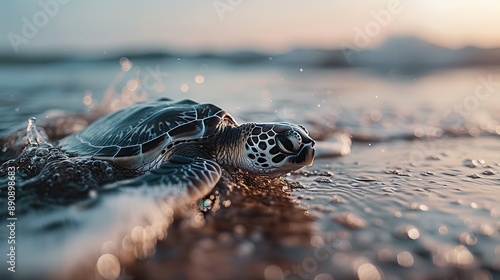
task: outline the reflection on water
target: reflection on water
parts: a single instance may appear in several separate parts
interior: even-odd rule
[[[498,69],[491,68],[452,70],[417,76],[388,76],[353,70],[294,69],[268,65],[238,67],[212,61],[174,59],[136,62],[123,59],[119,62],[80,63],[64,62],[38,66],[0,67],[0,129],[3,133],[18,128],[25,132],[25,123],[33,114],[55,139],[84,127],[107,112],[141,99],[164,97],[214,103],[224,108],[241,121],[285,121],[305,124],[317,142],[318,150],[323,147],[314,165],[285,177],[288,183],[244,178],[227,182],[201,205],[213,210],[199,212],[199,202],[186,203],[187,209],[175,212],[154,200],[162,191],[148,190],[137,192],[124,190],[94,195],[91,199],[74,204],[39,208],[23,216],[18,232],[20,263],[25,265],[20,275],[44,273],[52,276],[62,271],[56,260],[65,260],[70,264],[59,277],[81,278],[130,279],[136,276],[146,279],[160,279],[166,277],[190,279],[220,279],[224,278],[269,279],[493,279],[500,276],[500,166],[498,136],[500,132]],[[2,142],[2,160],[12,157],[11,149],[24,135],[20,134],[14,142]],[[108,235],[119,231],[124,235],[119,237]],[[98,247],[97,253],[89,249]]]
[[[309,187],[291,194],[301,202],[301,206],[320,217],[317,221],[324,236],[344,241],[347,249],[336,253],[342,255],[343,263],[354,263],[362,257],[384,273],[386,279],[398,278],[404,275],[408,279],[446,278],[463,277],[472,279],[481,275],[498,276],[500,255],[498,244],[500,225],[499,219],[498,176],[500,172],[498,156],[491,153],[491,147],[496,145],[497,138],[486,138],[481,140],[470,138],[457,139],[449,138],[435,142],[435,153],[446,155],[439,159],[427,158],[418,167],[408,161],[412,146],[406,142],[377,143],[373,145],[355,144],[350,156],[333,161],[319,160],[312,169],[329,170],[333,173],[332,182],[318,182],[313,175],[301,179],[301,183]],[[347,269],[338,263],[323,262],[324,269],[341,278],[355,278],[357,272],[351,267]],[[473,167],[462,164],[464,159],[481,158],[484,164]],[[483,171],[490,171],[495,175],[483,175]],[[474,180],[470,174],[481,174]]]

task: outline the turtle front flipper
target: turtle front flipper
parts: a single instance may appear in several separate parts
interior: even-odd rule
[[[148,188],[158,188],[165,191],[165,194],[171,197],[188,197],[194,200],[199,199],[208,194],[219,180],[221,176],[221,169],[216,162],[198,157],[194,158],[190,158],[174,155],[167,161],[161,164],[159,168],[153,169],[147,173],[132,179],[116,182],[105,187],[105,188],[124,187],[132,187],[145,186]]]

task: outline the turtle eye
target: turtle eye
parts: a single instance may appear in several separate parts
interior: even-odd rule
[[[301,141],[300,140],[300,135],[296,135],[299,133],[294,132],[292,133],[288,133],[284,135],[280,134],[276,136],[278,146],[284,153],[293,154],[300,148]]]

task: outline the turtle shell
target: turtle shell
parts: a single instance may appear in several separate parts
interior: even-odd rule
[[[113,162],[120,167],[128,169],[148,169],[147,166],[154,162],[167,147],[180,141],[198,140],[209,137],[215,133],[221,125],[236,125],[235,121],[223,109],[211,104],[200,104],[190,100],[185,100],[174,102],[168,99],[158,99],[160,100],[139,103],[115,112],[100,119],[81,131],[62,139],[59,144],[64,151],[82,156],[90,156],[96,159],[101,159]]]

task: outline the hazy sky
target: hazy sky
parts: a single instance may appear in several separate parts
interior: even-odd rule
[[[325,0],[177,0],[149,0],[145,1],[119,0],[35,0],[5,0],[0,11],[0,51],[13,54],[16,48],[19,54],[42,51],[75,51],[108,52],[135,47],[148,48],[169,48],[179,50],[223,50],[239,48],[278,51],[294,47],[338,48],[347,45],[363,48],[374,46],[391,36],[400,35],[414,35],[440,45],[455,48],[470,45],[485,47],[500,47],[500,1],[494,0],[412,0],[329,1]],[[49,9],[44,9],[39,3],[47,3]]]

